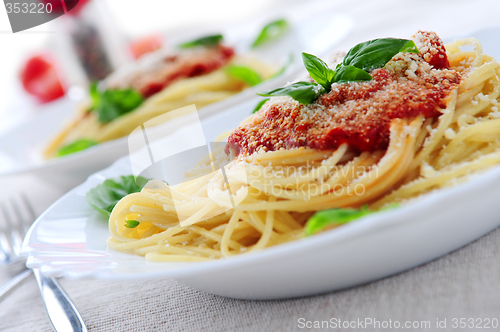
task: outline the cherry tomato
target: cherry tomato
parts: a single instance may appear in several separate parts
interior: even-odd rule
[[[143,55],[160,49],[163,45],[163,37],[158,34],[154,34],[135,40],[130,43],[131,52],[135,59],[137,59]]]
[[[21,71],[20,76],[23,87],[29,93],[37,97],[42,102],[49,102],[58,98],[62,97],[65,93],[64,89],[52,60],[47,54],[39,54],[28,59]]]

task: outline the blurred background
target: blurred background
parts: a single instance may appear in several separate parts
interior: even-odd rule
[[[119,66],[161,46],[169,47],[169,41],[165,34],[208,26],[227,26],[243,20],[247,21],[261,12],[300,2],[300,0],[262,0],[242,1],[220,0],[165,1],[159,0],[125,1],[121,0],[80,0],[79,4],[67,14],[39,26],[13,34],[5,7],[0,5],[0,40],[2,52],[0,54],[0,132],[4,132],[39,112],[49,108],[49,104],[65,95],[80,99],[81,90],[69,88],[75,84],[84,85],[83,73],[71,59],[71,38],[77,39],[83,48],[93,43],[91,32],[76,34],[75,30],[81,29],[82,24],[89,24],[99,30],[97,34],[102,34],[106,45],[112,44],[110,55]],[[51,72],[54,66],[57,81],[52,74],[41,75],[40,71]],[[105,69],[101,74],[105,74],[114,65],[104,64]],[[38,90],[37,83],[45,87]],[[53,0],[46,0],[41,2],[49,3]]]
[[[69,89],[74,85],[85,86],[85,74],[67,54],[74,52],[84,52],[80,57],[87,58],[88,63],[100,63],[95,58],[100,51],[107,53],[112,59],[101,59],[100,68],[94,69],[99,77],[105,74],[114,67],[129,62],[145,53],[163,46],[169,46],[169,40],[165,35],[200,27],[223,26],[227,27],[239,22],[248,21],[270,11],[278,12],[282,8],[302,4],[323,3],[336,6],[339,13],[350,14],[355,24],[354,29],[339,46],[339,50],[345,50],[356,42],[382,36],[408,37],[419,29],[433,29],[444,38],[461,34],[495,24],[500,1],[494,0],[469,1],[465,0],[378,1],[358,0],[332,0],[326,1],[304,0],[211,0],[193,0],[189,1],[155,0],[127,1],[119,0],[82,0],[69,14],[61,16],[52,21],[30,29],[12,34],[5,7],[0,5],[0,41],[1,45],[0,60],[0,133],[12,128],[31,116],[41,112],[64,95],[77,99],[82,97],[85,89]],[[95,40],[95,34],[102,36],[106,50],[99,50]],[[87,23],[98,31],[89,31],[81,28]],[[71,38],[80,45],[80,51],[71,46]],[[40,0],[46,3],[60,0]],[[435,11],[436,7],[447,9]],[[94,43],[94,48],[87,46]]]

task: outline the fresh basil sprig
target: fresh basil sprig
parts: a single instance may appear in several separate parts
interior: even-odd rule
[[[335,71],[329,68],[327,64],[323,61],[314,55],[303,52],[302,55],[303,62],[306,69],[314,80],[324,88],[327,92],[331,90],[331,85],[334,80],[335,76]]]
[[[252,69],[248,67],[239,65],[228,65],[225,69],[226,73],[233,77],[246,83],[251,86],[255,86],[263,81],[262,77],[256,72]]]
[[[373,79],[366,71],[350,66],[337,65],[337,71],[332,70],[324,61],[313,55],[304,52],[302,55],[303,62],[310,75],[317,83],[300,81],[286,86],[285,87],[259,93],[257,95],[266,96],[289,96],[296,100],[300,103],[305,105],[313,102],[321,95],[330,92],[332,83],[343,83],[351,81],[364,81]]]
[[[413,41],[404,39],[387,38],[383,39],[377,39],[359,44],[352,48],[344,58],[342,63],[338,65],[335,70],[329,68],[327,64],[316,56],[304,52],[302,55],[303,63],[309,74],[317,83],[305,82],[299,82],[280,88],[260,93],[257,95],[266,96],[290,96],[302,104],[309,104],[315,101],[321,94],[330,92],[332,83],[343,83],[359,81],[370,81],[372,78],[368,71],[385,66],[395,55],[401,52],[419,53]],[[295,97],[296,95],[300,100]]]
[[[281,19],[272,22],[263,27],[260,33],[254,42],[253,41],[252,47],[254,48],[275,39],[279,37],[285,33],[288,28],[288,23],[285,19]]]
[[[76,152],[81,151],[90,147],[98,144],[99,143],[91,139],[80,139],[62,147],[57,151],[56,156],[59,157],[70,154]]]
[[[291,84],[284,87],[259,93],[257,95],[264,96],[287,96],[291,97],[300,103],[305,105],[310,104],[315,101],[318,97],[327,91],[320,85],[316,83],[310,82],[300,81]]]
[[[123,176],[112,179],[105,180],[104,182],[91,189],[85,196],[86,201],[96,210],[99,212],[109,216],[115,205],[124,197],[129,194],[141,191],[148,180],[142,177],[135,178],[132,174],[131,176]]]
[[[325,62],[313,55],[303,52],[302,56],[304,64],[311,77],[318,83],[323,86],[326,92],[330,92],[332,83],[343,83],[357,81],[368,81],[372,79],[371,75],[367,72],[354,66],[350,65],[345,66],[342,64],[337,65],[336,70],[332,70]]]
[[[308,236],[316,233],[329,227],[339,226],[373,213],[395,208],[399,206],[398,204],[392,204],[382,209],[374,211],[369,211],[366,205],[360,209],[346,208],[337,208],[319,211],[309,218],[305,227],[305,235]]]
[[[216,46],[222,42],[223,38],[224,37],[220,34],[215,34],[217,35],[212,35],[203,37],[192,41],[180,44],[179,47],[184,49],[188,48],[199,47],[212,47]]]
[[[107,123],[135,109],[143,103],[144,99],[140,93],[133,89],[108,89],[103,91],[99,91],[95,83],[90,86],[90,94],[93,103],[91,109],[91,111],[97,112],[99,123]]]
[[[378,68],[382,68],[397,54],[401,52],[410,53],[419,53],[418,49],[413,41],[404,39],[386,38],[381,39],[377,39],[361,43],[353,47],[346,55],[343,60],[342,65],[346,67],[350,65],[363,70],[368,71]]]

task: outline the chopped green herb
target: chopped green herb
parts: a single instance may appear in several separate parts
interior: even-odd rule
[[[108,89],[102,92],[97,89],[97,84],[93,83],[90,88],[90,94],[93,102],[91,110],[98,113],[98,121],[101,123],[107,123],[135,109],[142,104],[144,99],[141,94],[133,89]]]
[[[91,139],[80,139],[62,147],[57,151],[56,156],[58,157],[70,154],[76,152],[81,151],[90,147],[98,144],[99,143]]]
[[[325,93],[325,89],[320,85],[316,83],[310,82],[305,82],[301,81],[299,82],[293,83],[284,87],[258,93],[258,95],[263,96],[289,96],[296,100],[300,103],[305,105],[310,104],[316,100],[319,96]]]
[[[204,37],[188,42],[179,45],[180,48],[184,48],[184,49],[188,48],[199,47],[212,47],[216,46],[222,42],[223,38],[224,37],[220,34],[216,34],[218,35],[212,35]]]
[[[126,220],[126,222],[125,227],[129,228],[133,228],[137,227],[140,223],[139,221],[135,220]]]
[[[259,111],[264,104],[269,100],[270,100],[270,98],[266,98],[266,99],[261,100],[256,106],[252,113],[253,114]]]
[[[114,207],[118,202],[120,200],[127,195],[132,193],[139,192],[147,182],[148,180],[142,177],[135,178],[132,174],[131,176],[123,176],[112,179],[105,180],[104,182],[91,189],[85,196],[86,201],[97,211],[109,216]]]
[[[357,219],[370,214],[394,208],[400,206],[397,204],[392,204],[384,208],[376,211],[369,211],[365,205],[361,209],[343,208],[338,208],[320,211],[316,212],[314,215],[309,218],[305,227],[305,235],[308,236],[316,233],[329,227],[339,226]]]
[[[288,22],[284,19],[279,19],[281,20],[274,21],[264,26],[260,33],[254,42],[253,41],[252,47],[254,48],[268,42],[276,39],[285,33],[288,28]]]
[[[260,75],[252,69],[248,67],[244,66],[236,65],[228,65],[225,69],[226,73],[235,78],[244,82],[251,86],[255,86],[263,81]]]
[[[404,39],[386,38],[381,39],[376,39],[358,44],[351,49],[344,58],[342,64],[345,66],[351,65],[357,68],[369,71],[378,68],[384,67],[394,56],[400,52],[415,53],[420,53],[413,41]]]

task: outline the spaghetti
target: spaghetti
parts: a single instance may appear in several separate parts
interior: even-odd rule
[[[446,46],[446,54],[440,39],[433,33],[419,32],[414,38],[421,54],[398,53],[384,68],[370,71],[374,78],[371,82],[333,84],[332,91],[310,105],[301,105],[288,97],[271,98],[259,111],[230,134],[226,151],[238,156],[223,168],[229,181],[225,181],[220,170],[173,187],[157,182],[149,183],[141,192],[128,195],[116,205],[109,219],[110,238],[107,245],[113,249],[141,255],[152,261],[197,261],[221,258],[258,250],[304,237],[304,224],[315,211],[340,207],[361,207],[368,204],[369,209],[378,209],[395,202],[403,202],[428,192],[466,180],[470,174],[479,172],[500,163],[500,116],[498,99],[500,94],[500,64],[483,53],[480,43],[473,38],[456,41]],[[140,221],[135,229],[125,227],[126,220]],[[385,80],[377,80],[377,72],[386,76]],[[467,45],[472,45],[473,51],[460,50]],[[343,89],[351,92],[343,95],[338,92]],[[369,105],[380,105],[375,110]]]

